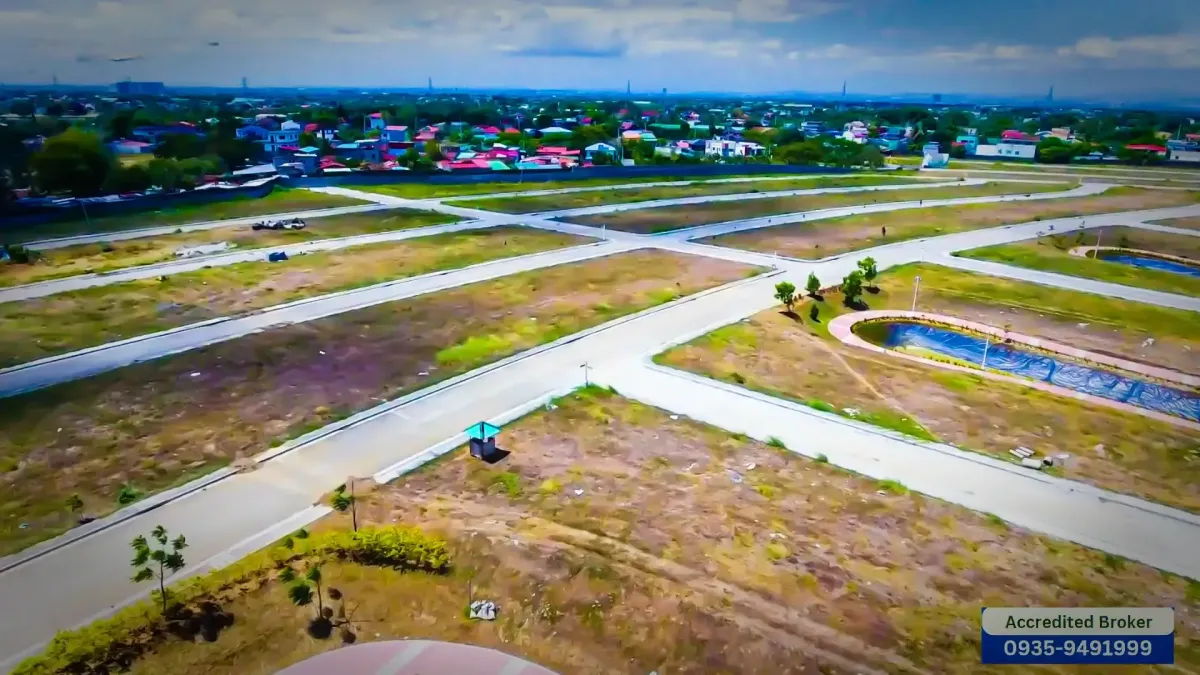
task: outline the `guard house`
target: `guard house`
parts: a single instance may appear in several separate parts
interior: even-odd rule
[[[495,446],[495,436],[500,432],[500,428],[489,423],[480,421],[465,430],[469,437],[469,446],[471,455],[486,462],[493,463],[507,455]]]

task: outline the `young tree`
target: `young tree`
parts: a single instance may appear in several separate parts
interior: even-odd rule
[[[131,564],[136,571],[131,580],[138,583],[151,580],[157,580],[164,614],[167,610],[168,598],[165,587],[165,578],[186,566],[182,552],[187,546],[185,538],[181,535],[172,540],[169,539],[166,529],[160,525],[155,527],[151,534],[151,538],[156,547],[145,536],[139,535],[130,542],[135,554]]]
[[[788,313],[792,312],[795,301],[795,294],[796,288],[791,282],[783,281],[776,284],[774,298],[784,304]]]
[[[349,483],[350,492],[348,495],[343,486],[336,491],[331,498],[330,503],[331,507],[340,512],[344,513],[348,511],[351,513],[353,531],[357,532],[357,523],[356,500],[353,494],[353,481]]]
[[[311,564],[303,576],[298,576],[293,568],[285,567],[280,573],[279,580],[283,583],[289,584],[287,592],[289,598],[296,606],[308,606],[315,598],[317,605],[317,613],[310,625],[310,633],[315,637],[327,637],[332,624],[327,616],[323,603],[322,581],[323,579],[320,564]]]
[[[809,295],[816,298],[821,288],[821,284],[818,278],[814,273],[810,273],[807,280],[806,286],[806,290]]]
[[[868,287],[873,288],[873,282],[877,277],[878,271],[876,261],[870,256],[859,261],[857,265],[862,274],[863,280],[867,283]]]
[[[841,290],[844,297],[844,303],[849,306],[857,305],[861,300],[861,296],[863,289],[863,275],[861,271],[855,270],[845,277],[841,285]]]

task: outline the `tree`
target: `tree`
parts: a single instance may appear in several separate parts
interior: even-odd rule
[[[147,167],[140,165],[122,166],[118,164],[112,169],[107,178],[104,188],[106,192],[114,193],[139,192],[148,189],[153,183],[151,174]]]
[[[878,273],[876,261],[870,256],[859,261],[857,265],[862,274],[863,280],[867,283],[868,287],[873,287],[873,282],[876,278]]]
[[[793,307],[796,299],[795,294],[796,288],[791,282],[783,281],[776,284],[774,298],[784,304],[788,313],[792,313]]]
[[[46,107],[46,115],[53,117],[60,117],[64,115],[66,111],[64,105],[58,102],[54,102]]]
[[[190,134],[165,134],[161,139],[158,145],[154,150],[154,155],[160,158],[185,159],[199,157],[205,153],[205,143],[200,137]]]
[[[340,512],[344,513],[348,511],[351,513],[353,531],[357,531],[356,499],[353,494],[353,484],[351,481],[350,486],[351,493],[347,494],[345,490],[346,486],[341,486],[333,495],[330,500],[331,507]]]
[[[865,166],[873,168],[878,168],[884,166],[885,162],[882,154],[880,150],[877,146],[869,144],[863,144],[859,153],[859,164]]]
[[[806,285],[806,290],[809,295],[816,298],[821,288],[821,284],[818,278],[815,274],[810,272]]]
[[[845,277],[841,285],[841,290],[844,297],[844,303],[848,306],[853,306],[860,303],[863,289],[863,276],[861,271],[855,270]]]
[[[96,195],[100,193],[113,164],[112,158],[106,151],[98,135],[73,128],[46,140],[41,150],[33,155],[30,162],[37,184],[42,191],[52,193],[68,192],[77,197]]]
[[[316,615],[309,625],[310,634],[316,637],[328,637],[333,624],[326,615],[326,610],[323,603],[322,580],[321,565],[311,563],[303,576],[298,576],[293,568],[289,566],[282,569],[279,576],[279,580],[284,583],[289,584],[287,592],[289,598],[296,606],[308,606],[315,599],[317,603],[317,611]]]
[[[437,162],[444,159],[444,155],[440,149],[440,145],[437,141],[431,140],[425,143],[425,156],[432,162]]]
[[[778,146],[774,153],[774,158],[786,164],[799,165],[810,165],[820,163],[825,155],[822,143],[818,138],[806,141]]]
[[[168,533],[162,525],[157,525],[151,533],[151,538],[156,547],[145,536],[139,535],[130,542],[135,554],[131,564],[135,571],[132,580],[137,583],[153,580],[158,581],[163,613],[166,613],[168,598],[165,586],[165,577],[180,570],[186,565],[182,552],[187,546],[185,538],[181,535],[169,541]]]
[[[551,127],[553,124],[553,119],[550,115],[544,114],[540,114],[535,118],[534,123],[535,128],[540,129]]]

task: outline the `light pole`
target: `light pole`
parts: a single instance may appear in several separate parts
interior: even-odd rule
[[[918,294],[921,277],[918,274],[915,278],[912,305],[911,311],[916,312],[916,307]]]
[[[986,361],[988,352],[990,345],[990,335],[986,337],[985,346],[981,363],[981,368],[986,369]]]
[[[1103,230],[1101,227],[1098,231],[1096,248],[1093,257],[1094,260],[1099,260],[1100,247]]]
[[[585,386],[590,386],[590,380],[589,373],[591,369],[590,365],[586,361],[580,366],[584,372],[585,382]]]

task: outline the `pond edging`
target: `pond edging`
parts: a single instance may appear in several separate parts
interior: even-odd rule
[[[829,321],[828,330],[839,341],[852,346],[923,364],[972,374],[989,379],[1017,384],[1090,403],[1133,413],[1187,428],[1200,431],[1200,423],[1040,381],[908,354],[873,344],[855,334],[852,327],[862,323],[889,320],[905,320],[945,326],[994,337],[999,341],[1009,341],[1043,351],[1060,354],[1076,360],[1125,371],[1193,388],[1200,387],[1200,377],[1085,350],[946,315],[902,310],[868,310],[839,316]]]

